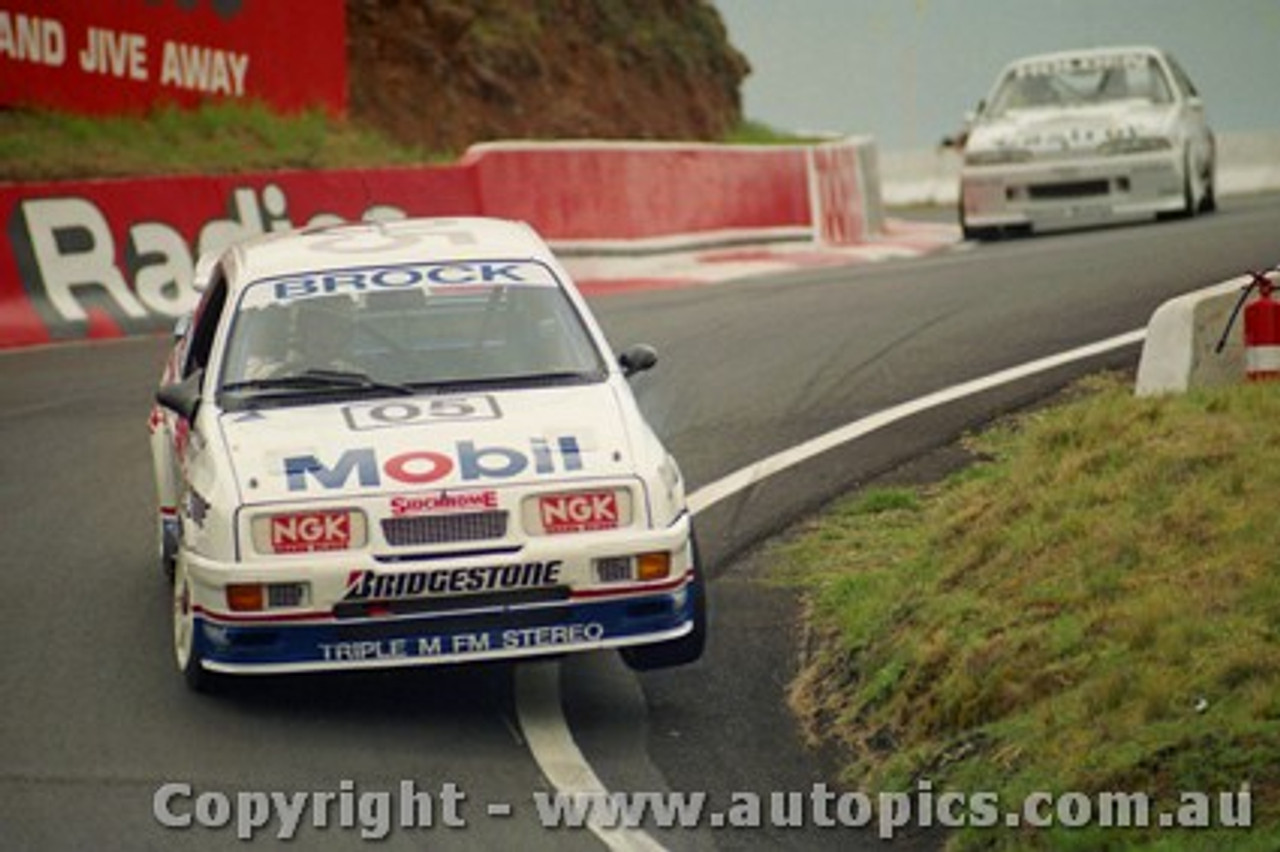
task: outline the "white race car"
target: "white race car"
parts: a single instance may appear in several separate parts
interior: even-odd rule
[[[969,121],[962,140],[960,220],[966,239],[993,238],[1008,230],[1050,230],[1164,216],[1189,216],[1214,209],[1215,145],[1202,100],[1185,72],[1167,52],[1151,47],[1119,47],[1053,53],[1023,58],[1007,66]]]
[[[196,275],[202,300],[177,337],[150,420],[158,499],[161,559],[173,579],[173,634],[178,665],[193,688],[205,689],[218,674],[269,673],[474,661],[617,648],[634,668],[687,664],[701,656],[706,628],[706,591],[679,469],[642,416],[625,377],[654,365],[655,351],[639,344],[615,358],[586,304],[544,242],[524,224],[465,217],[357,224],[263,236],[202,260]]]

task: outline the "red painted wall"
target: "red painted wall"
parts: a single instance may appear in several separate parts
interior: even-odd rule
[[[804,149],[796,147],[760,147],[597,142],[593,143],[502,143],[472,147],[464,161],[474,167],[481,208],[489,215],[528,221],[550,239],[637,239],[724,229],[805,226],[811,221]]]
[[[212,177],[192,176],[0,185],[0,348],[62,340],[116,336],[164,329],[195,303],[190,283],[198,254],[268,231],[343,221],[412,216],[484,215],[526,220],[550,242],[588,239],[622,241],[732,230],[744,236],[761,229],[810,228],[816,237],[833,244],[860,242],[876,229],[861,157],[873,151],[867,142],[820,145],[821,149],[637,143],[517,144],[479,146],[456,166],[317,172],[280,172]]]
[[[284,112],[319,106],[336,115],[345,114],[347,99],[346,25],[344,0],[0,0],[0,105],[31,106],[98,115],[137,112],[163,102],[192,107],[211,99],[265,102]]]

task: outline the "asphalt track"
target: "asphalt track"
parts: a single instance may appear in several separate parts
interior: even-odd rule
[[[552,833],[538,827],[529,792],[550,788],[521,733],[514,671],[501,665],[344,676],[254,680],[213,699],[189,694],[171,667],[167,591],[154,563],[151,484],[144,422],[166,341],[148,338],[0,354],[0,552],[5,553],[0,580],[0,686],[7,705],[0,737],[0,847],[7,849],[214,849],[238,846],[231,831],[163,829],[152,818],[152,797],[165,782],[190,782],[194,792],[391,790],[410,780],[418,792],[463,791],[466,828],[394,829],[378,849],[600,849],[600,840],[585,830]],[[1280,260],[1280,198],[1226,199],[1221,213],[1200,219],[987,244],[925,258],[677,290],[595,297],[592,301],[615,347],[642,340],[657,345],[662,362],[635,383],[642,406],[680,461],[693,491],[756,461],[874,412],[1004,368],[1140,328],[1161,300]],[[732,791],[808,791],[834,768],[802,748],[781,700],[798,648],[794,600],[759,579],[769,568],[758,544],[839,493],[908,465],[926,476],[956,461],[944,448],[959,434],[1005,411],[1034,402],[1088,369],[1137,363],[1132,346],[925,412],[824,454],[718,503],[697,518],[712,577],[712,635],[706,659],[685,669],[634,676],[610,654],[578,656],[557,665],[564,708],[575,742],[608,789],[702,791],[724,804]],[[857,848],[864,836],[836,829],[708,829],[650,834],[669,849]],[[348,849],[362,845],[359,830],[306,827],[291,848]],[[937,838],[924,834],[892,848],[932,848]],[[487,817],[487,804],[510,803],[512,815]],[[251,848],[274,848],[272,823]]]

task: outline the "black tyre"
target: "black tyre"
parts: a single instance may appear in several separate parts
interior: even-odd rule
[[[963,239],[967,241],[992,241],[998,239],[1000,235],[1000,228],[976,227],[968,225],[965,218],[962,200],[958,212],[958,219],[961,229]]]
[[[634,670],[645,671],[684,665],[697,661],[702,655],[705,646],[707,629],[707,585],[695,537],[692,544],[694,576],[688,591],[694,596],[693,605],[694,609],[693,628],[691,632],[677,639],[663,642],[620,649],[620,653],[627,666]]]
[[[963,238],[968,241],[984,242],[997,241],[1000,237],[1002,232],[997,228],[981,228],[962,226],[962,232]]]
[[[1193,218],[1199,210],[1195,200],[1189,164],[1184,184],[1184,198],[1183,209],[1179,214],[1178,218]]]
[[[174,583],[176,567],[176,558],[162,552],[160,557],[161,567],[166,580],[171,584]]]
[[[1192,185],[1191,165],[1188,157],[1184,171],[1183,204],[1182,209],[1157,214],[1157,220],[1166,220],[1192,218],[1197,214],[1197,208]]]
[[[1204,193],[1200,205],[1200,213],[1211,213],[1217,211],[1216,192],[1214,181],[1214,170],[1211,164],[1207,175],[1204,176]]]
[[[207,694],[215,691],[220,677],[205,668],[196,633],[197,625],[195,620],[191,596],[191,582],[184,565],[179,562],[173,581],[173,632],[175,661],[188,687],[194,691]]]
[[[172,583],[175,575],[176,555],[178,545],[176,533],[166,532],[163,517],[157,523],[157,549],[160,565],[166,580]]]

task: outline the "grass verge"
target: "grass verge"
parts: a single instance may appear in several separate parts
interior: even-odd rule
[[[765,123],[749,119],[743,121],[727,135],[724,142],[732,144],[777,145],[793,145],[818,144],[834,141],[835,137],[830,136],[797,134],[789,131],[780,130]]]
[[[94,118],[54,112],[0,109],[0,181],[17,182],[90,179],[161,174],[221,174],[282,169],[314,169],[364,168],[454,162],[461,152],[433,152],[402,145],[373,129],[333,119],[318,111],[286,116],[254,104],[210,104],[195,110],[161,109],[142,117]],[[825,140],[791,135],[754,121],[744,121],[723,141],[735,144],[801,144]]]
[[[805,587],[814,630],[800,675],[791,688],[793,706],[814,742],[837,742],[847,757],[844,782],[867,791],[916,790],[925,778],[938,790],[997,792],[1003,805],[1020,802],[1032,792],[1141,792],[1150,796],[1152,813],[1179,808],[1182,792],[1235,792],[1250,784],[1252,830],[1035,829],[971,828],[951,835],[950,849],[1159,850],[1280,849],[1280,532],[1274,496],[1280,493],[1280,387],[1258,385],[1199,392],[1176,398],[1136,399],[1120,378],[1086,381],[1080,398],[999,426],[971,440],[982,460],[935,487],[875,490],[853,496],[774,548],[781,578]]]
[[[332,169],[413,164],[452,158],[450,154],[436,154],[400,145],[376,132],[330,118],[318,111],[283,117],[260,105],[221,104],[204,106],[197,110],[160,109],[143,117],[92,118],[62,113],[0,109],[0,181],[37,181],[183,173],[228,173],[280,169]]]

